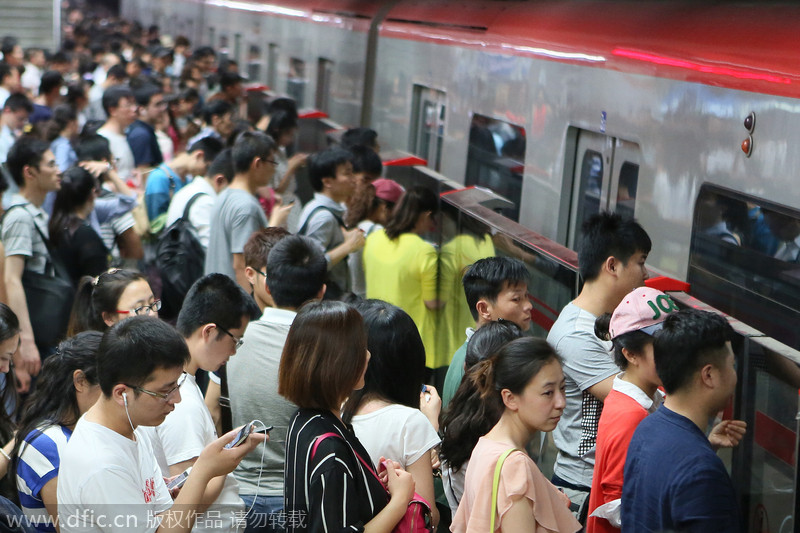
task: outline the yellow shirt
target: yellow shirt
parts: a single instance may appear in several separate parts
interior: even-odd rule
[[[367,298],[383,300],[399,307],[408,313],[416,324],[426,350],[426,366],[433,369],[448,365],[447,360],[451,354],[439,354],[436,349],[436,331],[437,311],[428,309],[425,305],[425,301],[437,300],[437,280],[438,258],[436,249],[417,235],[412,233],[403,234],[393,241],[387,237],[384,228],[370,234],[367,238],[363,253]]]

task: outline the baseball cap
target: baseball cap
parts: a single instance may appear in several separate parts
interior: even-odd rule
[[[640,331],[652,335],[663,327],[663,322],[669,314],[678,311],[678,307],[670,297],[661,291],[647,287],[640,287],[626,295],[614,311],[610,320],[609,329],[612,339],[633,331]]]
[[[389,179],[381,178],[371,182],[375,189],[376,197],[385,201],[396,204],[405,192],[402,186],[401,186],[396,182]]]

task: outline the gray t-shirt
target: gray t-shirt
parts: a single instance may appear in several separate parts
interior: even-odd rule
[[[48,237],[48,214],[40,207],[36,207],[19,194],[15,194],[10,201],[12,206],[21,205],[8,211],[3,220],[2,227],[2,241],[5,247],[5,253],[6,257],[17,255],[25,257],[25,269],[39,273],[44,274],[50,256],[42,236]]]
[[[547,340],[557,351],[562,358],[566,385],[566,405],[559,423],[553,433],[554,442],[559,451],[553,473],[566,481],[576,485],[591,488],[595,456],[595,447],[598,424],[603,404],[589,392],[589,388],[620,371],[613,361],[611,341],[600,341],[594,332],[595,316],[570,302],[564,308],[548,334]]]
[[[233,427],[237,427],[257,419],[275,427],[269,434],[269,441],[259,446],[244,458],[233,473],[240,485],[239,494],[247,495],[283,496],[285,450],[288,425],[298,407],[278,394],[278,370],[281,356],[288,332],[295,317],[296,312],[272,308],[267,308],[260,319],[249,323],[243,336],[244,342],[227,364],[227,377],[231,406]],[[260,489],[256,490],[260,468],[261,472]],[[261,466],[262,451],[264,452],[263,470]]]
[[[256,198],[248,192],[242,190],[227,188],[217,197],[211,215],[209,241],[205,266],[205,274],[220,272],[236,279],[232,261],[232,254],[243,253],[244,246],[250,237],[252,233],[268,226],[268,221],[264,212]]]
[[[320,193],[315,193],[313,200],[306,204],[300,216],[298,233],[307,236],[316,242],[324,253],[328,264],[328,283],[333,282],[343,291],[350,291],[350,276],[346,258],[332,266],[328,252],[335,248],[344,242],[341,219],[344,215],[346,209],[340,204]]]

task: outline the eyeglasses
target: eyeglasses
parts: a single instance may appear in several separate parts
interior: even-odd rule
[[[167,402],[170,398],[181,386],[185,381],[188,374],[183,372],[176,382],[176,386],[171,389],[165,393],[150,391],[141,387],[124,384],[129,387],[130,387],[136,391],[149,395],[155,398],[158,398],[165,402]]]
[[[264,271],[258,270],[255,271],[260,274],[265,278],[267,278],[267,274]]]
[[[277,167],[280,163],[277,161],[270,159],[265,159],[265,161],[272,164]]]
[[[162,304],[161,300],[155,300],[154,302],[148,305],[144,305],[133,309],[129,311],[116,310],[117,313],[122,314],[133,314],[138,316],[141,315],[150,315],[161,310]]]
[[[224,333],[231,337],[234,340],[235,344],[235,349],[236,349],[240,348],[243,344],[244,343],[244,339],[235,336],[230,332],[224,328],[218,325],[215,326]]]

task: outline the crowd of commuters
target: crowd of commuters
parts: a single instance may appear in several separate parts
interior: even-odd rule
[[[438,249],[426,239],[437,218],[439,200],[432,190],[383,179],[377,132],[361,127],[346,131],[338,145],[314,154],[295,153],[299,112],[289,98],[266,98],[256,114],[246,103],[236,63],[180,37],[169,43],[157,30],[120,20],[86,21],[72,14],[70,38],[58,52],[22,50],[12,37],[0,47],[0,160],[4,182],[0,295],[0,468],[4,513],[21,512],[35,531],[391,531],[419,513],[429,528],[460,532],[577,531],[737,531],[740,527],[733,486],[715,449],[736,446],[747,430],[743,422],[726,420],[705,431],[728,403],[736,385],[730,327],[722,317],[702,311],[680,311],[668,295],[643,287],[651,239],[637,222],[604,212],[587,220],[577,255],[584,286],[576,299],[564,308],[545,339],[530,336],[529,270],[520,259],[494,255],[491,234],[479,230],[456,250],[455,240]],[[536,434],[551,432],[559,452],[551,480],[529,455]],[[467,325],[466,339],[442,332],[444,319]],[[301,174],[315,193],[303,206],[297,192]],[[241,441],[239,427],[252,431]]]

